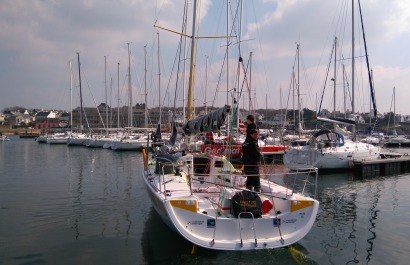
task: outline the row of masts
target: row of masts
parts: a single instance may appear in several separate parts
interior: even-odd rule
[[[192,34],[188,37],[184,32],[180,35],[191,38],[189,74],[188,85],[188,94],[186,99],[187,105],[185,109],[185,100],[183,108],[184,112],[187,111],[183,115],[186,120],[192,119],[194,115],[194,101],[195,63],[194,61],[196,56],[195,51],[197,35],[197,0],[193,0]],[[230,0],[227,0],[227,10],[226,15],[227,19],[226,28],[227,33],[226,40],[227,57],[226,64],[226,77],[226,101],[228,105],[230,101],[229,92],[229,55],[231,36],[230,32],[229,13]],[[355,83],[354,72],[355,57],[354,52],[354,0],[352,0],[352,78],[352,100],[351,105],[353,114],[355,112],[354,95],[354,87]],[[132,128],[132,95],[131,80],[130,57],[130,43],[128,43],[128,92],[129,96],[128,101],[129,108],[128,121],[128,126]],[[161,102],[161,80],[160,57],[159,33],[157,31],[158,49],[158,76],[159,98],[158,100],[160,109],[159,114],[159,124],[162,119]],[[147,89],[147,69],[146,46],[144,46],[145,68],[144,88],[145,100],[145,122],[144,127],[148,128]],[[240,5],[240,17],[238,43],[239,57],[241,57],[242,14],[243,10],[241,0]],[[337,38],[335,38],[335,64],[333,82],[334,80],[334,113],[336,113],[336,56]],[[300,93],[299,60],[298,58],[297,73],[297,96],[298,108],[300,108]],[[80,93],[81,107],[81,114],[83,111],[83,106],[81,92],[81,80],[79,55],[78,53]],[[106,56],[104,56],[105,60],[105,79],[106,107],[107,105],[107,97],[108,91],[107,87],[106,62]],[[239,103],[240,91],[237,88],[233,96],[233,102]],[[208,86],[208,58],[206,58],[206,79],[205,90]],[[70,63],[70,88],[72,85],[71,61]],[[108,124],[108,113],[106,110],[106,124]],[[299,44],[297,44],[297,52],[299,58]],[[249,95],[249,106],[251,106],[251,95]],[[298,121],[301,122],[300,111],[299,112]],[[206,110],[206,92],[205,94],[205,112]],[[119,77],[118,79],[118,95],[119,93]],[[118,76],[119,74],[119,67],[120,63],[118,63]],[[82,125],[82,118],[80,115],[80,122]],[[185,72],[185,59],[184,61],[184,74]],[[238,73],[238,85],[240,76]],[[182,92],[185,93],[185,87]],[[118,108],[119,106],[119,97],[118,99]],[[184,53],[186,52],[184,47]]]
[[[132,93],[131,78],[130,43],[127,43],[128,49],[128,103],[129,112],[128,113],[128,127],[133,127],[133,122],[132,103]],[[83,131],[83,120],[82,116],[84,112],[83,98],[82,94],[81,77],[81,68],[80,57],[79,52],[77,52],[78,66],[79,83],[80,97],[80,130]],[[145,74],[144,82],[145,100],[145,120],[144,127],[148,129],[148,120],[147,97],[147,71],[146,46],[144,46]],[[119,92],[120,94],[119,84],[120,68],[120,64],[118,61],[117,66],[117,128],[120,128],[119,103],[120,105]],[[104,64],[105,72],[104,70],[105,98],[105,108],[108,109],[108,99],[107,76],[107,63],[106,56],[104,56]],[[72,77],[72,70],[71,59],[69,62],[70,84],[70,104],[71,110],[73,109],[72,104],[72,88],[73,84]],[[105,125],[102,118],[103,125],[106,129],[106,133],[108,134],[108,126],[109,122],[108,111],[105,111],[106,115],[106,120]],[[72,127],[73,121],[73,116],[71,113],[70,118],[70,124]],[[159,64],[159,37],[158,39],[158,66]],[[160,106],[160,114],[159,123],[161,123],[161,103]],[[159,75],[159,87],[160,85],[160,73]],[[161,94],[159,94],[159,99],[161,99]],[[111,85],[112,87],[112,80]]]
[[[191,41],[190,46],[190,53],[189,76],[186,103],[186,108],[185,105],[185,101],[184,99],[183,114],[186,121],[194,118],[194,95],[195,71],[195,59],[196,55],[195,51],[197,35],[197,0],[193,0],[192,34],[188,36],[184,33],[180,34],[186,37],[190,37]],[[230,101],[229,78],[229,52],[231,39],[229,17],[229,11],[230,1],[227,0],[227,36],[222,38],[226,38],[227,43],[226,47],[227,51],[226,82],[226,101],[229,106]],[[127,43],[128,49],[128,105],[129,109],[128,118],[128,126],[132,128],[132,93],[131,78],[130,43]],[[144,127],[148,128],[147,89],[147,57],[146,46],[144,46],[144,56],[145,64],[144,73],[145,115],[145,122]],[[159,34],[157,31],[158,47],[158,71],[159,103],[160,112],[159,123],[161,124],[162,117],[161,104],[161,82],[160,55]],[[78,57],[79,78],[80,90],[80,99],[81,103],[80,112],[80,120],[81,128],[83,123],[82,119],[82,115],[84,111],[84,107],[82,102],[81,79],[81,75],[79,53],[77,53]],[[107,63],[106,56],[104,56],[105,64],[105,73],[104,77],[105,81],[105,102],[107,107],[108,102],[107,73]],[[241,2],[240,11],[241,13],[240,18],[241,18],[239,30],[239,40],[238,44],[239,50],[239,56],[241,56],[241,52],[242,16],[242,0]],[[239,89],[232,95],[234,101],[238,101],[240,94]],[[206,90],[208,86],[208,59],[207,57],[206,68]],[[72,84],[71,61],[70,62],[70,90],[72,90]],[[105,124],[109,123],[108,111],[106,111]],[[119,76],[118,78],[118,111],[119,109]],[[185,58],[186,56],[186,44],[184,50]],[[119,69],[120,63],[118,63],[118,77],[119,75]],[[185,68],[185,59],[184,62],[184,73],[186,73]],[[205,111],[207,111],[205,98]],[[185,93],[185,87],[183,87],[183,93]],[[249,101],[251,101],[251,97],[249,95]],[[211,37],[215,39],[219,37]],[[238,83],[240,78],[238,75]],[[185,82],[183,82],[183,86],[185,86]],[[182,96],[185,100],[185,95]],[[119,110],[117,114],[119,116]],[[119,121],[119,117],[116,119]],[[72,100],[70,104],[72,105]],[[106,126],[108,132],[108,127]]]

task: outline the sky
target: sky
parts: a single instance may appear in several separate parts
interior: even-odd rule
[[[181,33],[184,19],[184,0],[178,0],[97,0],[0,0],[0,109],[16,106],[35,108],[69,110],[79,106],[79,86],[78,53],[80,58],[82,91],[85,106],[94,107],[105,101],[112,107],[128,105],[128,42],[130,49],[130,67],[133,104],[144,103],[147,94],[148,107],[167,106],[181,106],[184,98],[183,88],[188,82],[191,38],[186,39],[188,49],[180,53],[180,35],[153,26],[156,25]],[[333,110],[335,101],[337,110],[351,109],[352,79],[354,74],[354,104],[356,112],[370,112],[369,84],[357,0],[354,4],[355,71],[352,76],[352,27],[351,0],[244,0],[242,12],[238,11],[239,4],[237,0],[230,0],[229,21],[230,40],[228,61],[226,59],[227,39],[227,17],[226,0],[198,0],[198,36],[218,36],[222,38],[196,38],[195,61],[195,79],[194,106],[221,106],[236,97],[245,108],[297,108],[297,93],[291,76],[298,77],[301,107],[315,110],[319,108]],[[410,114],[410,91],[408,87],[410,80],[410,0],[361,0],[363,21],[370,66],[372,70],[378,111],[382,113],[395,110],[399,114]],[[188,2],[187,35],[192,35],[192,12],[194,1]],[[337,37],[336,54],[336,72],[330,59],[335,37]],[[296,58],[297,44],[300,48],[298,70]],[[236,87],[243,91],[239,96],[234,93]],[[239,63],[239,49],[243,60],[243,67]],[[244,73],[247,68],[247,78],[244,82]],[[393,86],[396,100],[393,105]],[[186,76],[183,70],[186,61]]]

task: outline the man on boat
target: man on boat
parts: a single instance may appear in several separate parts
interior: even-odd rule
[[[257,191],[255,192],[260,192],[260,183],[259,166],[262,156],[259,149],[258,142],[258,132],[255,128],[250,131],[250,138],[245,140],[245,141],[242,145],[242,159],[244,164],[244,168],[243,173],[247,176],[246,187],[247,189]]]
[[[245,141],[251,139],[251,137],[250,133],[252,129],[257,129],[257,127],[255,123],[254,122],[254,116],[252,115],[248,115],[246,119],[247,126],[246,131],[246,137]]]

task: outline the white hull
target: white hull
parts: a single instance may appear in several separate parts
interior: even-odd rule
[[[112,145],[112,141],[108,141],[104,143],[103,148],[106,149],[111,149]]]
[[[67,145],[72,146],[83,146],[85,143],[87,139],[88,138],[69,138],[67,142]]]
[[[202,183],[192,179],[192,194],[188,181],[188,176],[182,168],[180,175],[171,174],[160,176],[154,173],[155,164],[151,163],[148,171],[144,171],[144,180],[155,209],[164,221],[172,228],[185,238],[196,245],[206,248],[218,250],[230,250],[237,251],[278,248],[290,245],[300,240],[309,232],[313,225],[318,211],[319,203],[315,200],[291,191],[286,188],[265,180],[261,180],[262,192],[261,199],[273,201],[275,208],[257,218],[237,218],[230,212],[230,197],[244,188],[243,177],[231,175],[222,175],[224,179],[229,178],[231,184],[238,187],[222,188],[213,184]],[[219,175],[214,180],[220,180],[219,185],[223,185]],[[216,205],[223,202],[218,211]],[[162,192],[165,188],[166,193]]]
[[[298,148],[291,149],[286,151],[283,160],[284,164],[291,170],[303,170],[315,167],[319,169],[348,169],[353,168],[353,161],[366,161],[378,159],[380,154],[380,149],[370,144],[360,143],[351,143],[341,147],[335,147],[319,149],[308,146],[305,146]]]
[[[8,141],[11,139],[5,135],[1,135],[0,137],[0,141]]]
[[[68,140],[68,137],[50,137],[52,138],[47,138],[47,143],[50,144],[66,144]]]
[[[111,149],[114,150],[119,151],[121,150],[125,151],[130,150],[142,150],[142,149],[147,147],[147,142],[145,141],[140,141],[126,140],[124,141],[113,141],[111,144]],[[151,146],[151,144],[148,145]]]
[[[67,143],[67,145],[72,146],[83,146],[88,139],[89,139],[87,135],[79,133],[71,133],[71,135],[68,140]]]
[[[10,137],[9,139],[6,135],[2,135],[1,137],[0,135],[0,140],[1,142],[10,141]]]
[[[39,143],[47,143],[47,136],[41,135],[38,137],[37,137],[36,141]]]
[[[103,148],[104,145],[107,141],[107,139],[87,139],[89,140],[85,141],[85,146],[91,148]]]

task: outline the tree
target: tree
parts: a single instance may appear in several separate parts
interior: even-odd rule
[[[24,112],[27,108],[19,106],[14,106],[12,107],[7,107],[3,109],[3,112],[7,111],[11,111],[13,112],[18,111],[22,113],[24,113]]]

